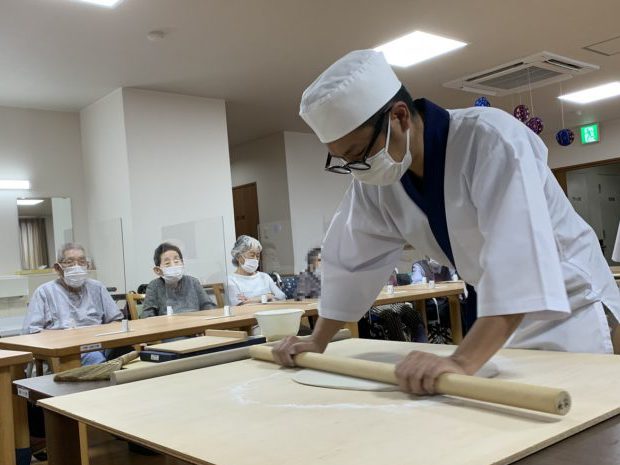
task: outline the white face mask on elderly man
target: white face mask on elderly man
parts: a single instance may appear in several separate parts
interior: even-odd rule
[[[412,162],[412,156],[410,150],[410,133],[408,128],[406,135],[406,150],[402,162],[396,162],[389,154],[388,149],[391,131],[391,124],[388,124],[386,143],[385,147],[366,161],[371,167],[367,170],[352,170],[351,173],[354,178],[365,183],[375,185],[389,185],[399,181],[409,168]]]
[[[76,289],[82,287],[84,283],[88,276],[88,271],[86,267],[78,265],[74,265],[63,269],[63,279],[66,285],[72,288]]]

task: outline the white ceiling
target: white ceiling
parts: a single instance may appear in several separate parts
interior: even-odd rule
[[[442,87],[446,81],[544,50],[599,65],[601,70],[563,83],[564,92],[620,78],[620,55],[608,57],[584,50],[584,46],[620,35],[620,0],[349,0],[125,0],[113,11],[67,0],[0,0],[0,105],[76,111],[119,87],[135,87],[226,99],[231,145],[283,130],[308,131],[296,113],[301,92],[324,68],[351,49],[372,47],[417,29],[469,42],[466,48],[396,73],[416,96],[425,96],[448,108],[470,106],[477,95]],[[620,98],[585,106],[565,105],[566,126],[620,117]],[[560,129],[559,83],[533,92],[536,113],[544,119],[547,133]],[[509,110],[518,102],[518,97],[491,98],[493,105]],[[150,42],[145,35],[154,28],[166,31],[165,40]]]

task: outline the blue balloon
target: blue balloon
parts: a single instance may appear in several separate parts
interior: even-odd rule
[[[565,128],[566,129],[562,129],[556,133],[556,140],[560,146],[567,146],[573,143],[575,137],[574,133],[571,129]]]
[[[478,98],[477,98],[474,103],[474,106],[479,106],[490,107],[491,105],[490,101],[485,97],[483,96]]]

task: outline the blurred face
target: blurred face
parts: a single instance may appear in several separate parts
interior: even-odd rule
[[[163,276],[164,272],[163,273],[163,268],[167,268],[173,266],[178,266],[183,265],[183,261],[179,255],[177,251],[172,250],[168,250],[160,255],[161,262],[159,267],[155,266],[154,271],[158,276]]]
[[[310,264],[310,271],[314,271],[321,266],[321,257],[319,254]]]

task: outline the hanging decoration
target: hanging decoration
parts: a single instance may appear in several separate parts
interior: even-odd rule
[[[543,131],[544,127],[544,124],[541,118],[537,117],[532,117],[525,123],[527,127],[531,129],[534,133],[539,134]]]
[[[538,134],[542,133],[544,127],[543,120],[539,117],[533,116],[525,122],[526,126],[531,129],[534,133]],[[529,69],[528,70],[528,84],[530,96],[530,101],[531,113],[534,114],[535,112],[531,84],[530,80]]]
[[[574,132],[570,129],[569,128],[565,128],[560,130],[556,133],[556,140],[560,146],[567,146],[573,143],[575,138]]]
[[[522,104],[518,104],[514,109],[513,113],[514,117],[521,121],[525,123],[528,119],[530,115],[530,113],[529,109],[526,105]]]
[[[557,143],[561,146],[567,146],[573,143],[575,138],[575,134],[570,128],[566,128],[564,118],[563,102],[560,98],[561,111],[562,125],[563,129],[561,129],[557,132],[555,136]],[[560,95],[563,95],[562,89],[562,85],[560,82]]]
[[[490,107],[491,105],[490,101],[486,98],[486,97],[482,96],[478,98],[477,98],[474,103],[474,106],[483,107]]]

